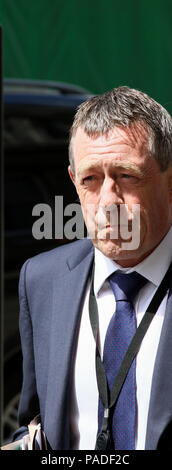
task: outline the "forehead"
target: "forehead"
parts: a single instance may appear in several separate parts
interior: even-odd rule
[[[75,135],[72,139],[72,143],[75,165],[78,165],[83,159],[96,162],[96,160],[102,158],[107,157],[119,160],[125,159],[130,157],[136,155],[141,158],[146,156],[148,154],[149,142],[149,138],[147,130],[141,126],[134,126],[129,128],[115,127],[107,133],[103,135],[90,136],[86,134],[84,130],[80,126],[77,130]]]

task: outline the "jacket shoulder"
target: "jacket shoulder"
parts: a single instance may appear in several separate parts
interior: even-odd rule
[[[54,276],[54,272],[58,274],[60,269],[62,270],[66,268],[67,264],[67,260],[72,260],[71,264],[76,262],[76,264],[80,261],[78,260],[85,258],[93,249],[92,242],[88,239],[82,239],[61,246],[45,252],[43,252],[27,260],[22,267],[21,271],[21,275],[27,272],[27,277],[30,276],[33,278],[38,277],[43,280],[44,276],[48,279],[48,277]]]

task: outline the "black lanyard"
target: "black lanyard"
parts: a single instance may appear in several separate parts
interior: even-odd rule
[[[139,350],[141,343],[152,320],[169,287],[170,279],[172,272],[172,263],[168,269],[163,279],[154,295],[132,340],[122,361],[120,369],[116,377],[110,392],[103,363],[101,359],[99,341],[99,328],[98,309],[96,299],[94,293],[94,265],[92,273],[89,303],[89,311],[90,321],[96,345],[96,372],[99,395],[104,407],[104,415],[102,428],[97,437],[95,450],[105,450],[110,448],[111,442],[109,426],[109,418],[110,410],[116,403],[120,392],[130,367],[135,357]]]

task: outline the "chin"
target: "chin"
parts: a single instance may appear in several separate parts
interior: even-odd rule
[[[93,241],[94,245],[106,256],[112,259],[118,259],[126,257],[131,256],[131,251],[124,250],[121,245],[123,244],[119,241],[118,240],[114,242],[115,241],[109,240],[99,239]]]
[[[122,241],[118,240],[113,241],[111,240],[103,240],[99,239],[97,240],[93,240],[94,247],[95,245],[97,249],[98,249],[106,256],[111,259],[115,261],[122,266],[130,266],[138,264],[140,260],[141,254],[139,249],[135,250],[125,250],[122,246]]]

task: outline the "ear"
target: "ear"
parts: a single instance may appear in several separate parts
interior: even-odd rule
[[[68,166],[68,172],[71,179],[74,185],[75,185],[75,176],[71,168],[71,166]]]

